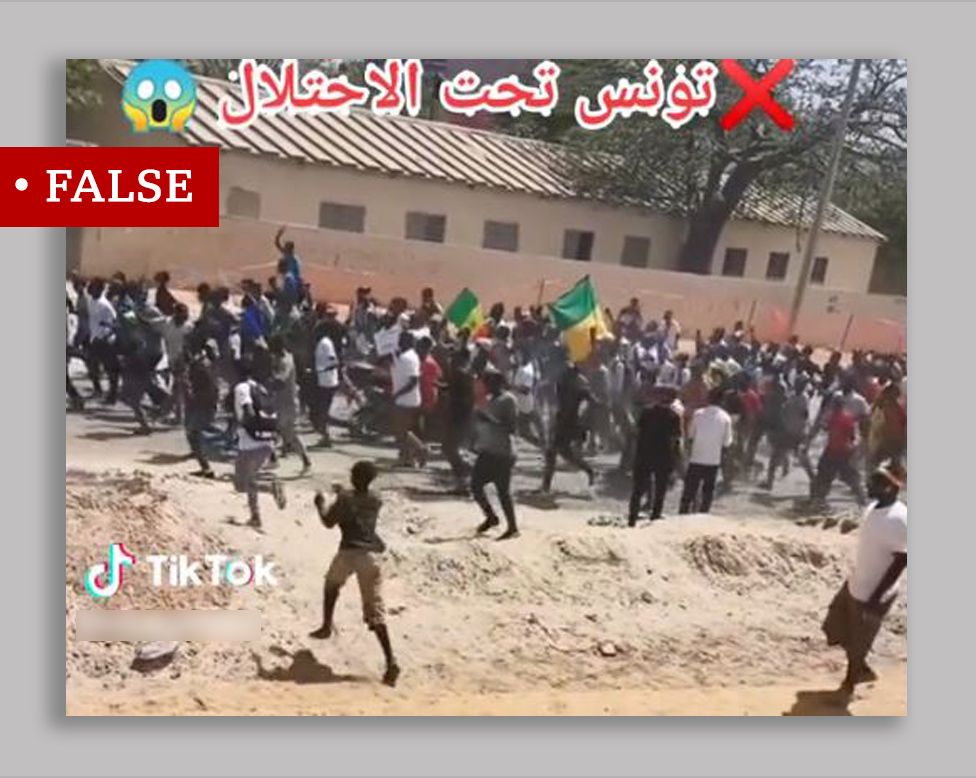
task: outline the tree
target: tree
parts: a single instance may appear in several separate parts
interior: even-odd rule
[[[84,110],[95,107],[100,104],[100,97],[94,86],[95,77],[99,70],[98,60],[90,59],[67,59],[66,64],[66,108],[73,110]]]
[[[630,202],[641,202],[687,217],[690,227],[678,259],[678,269],[707,275],[722,229],[757,186],[801,193],[814,199],[820,172],[825,168],[827,151],[849,72],[850,63],[813,60],[799,60],[791,74],[775,90],[775,97],[797,120],[792,132],[781,131],[761,109],[755,108],[744,121],[728,133],[720,128],[719,119],[741,96],[740,90],[720,86],[714,110],[676,131],[659,119],[644,116],[620,117],[603,130],[589,131],[577,126],[572,112],[578,95],[595,98],[602,86],[624,77],[640,82],[644,60],[573,60],[561,62],[560,103],[552,118],[522,117],[506,122],[510,132],[565,144],[573,153],[565,155],[565,171],[581,194]],[[862,69],[846,141],[847,152],[865,168],[907,152],[907,65],[901,60],[869,60]],[[746,60],[741,62],[757,80],[773,66],[773,60]],[[677,64],[693,65],[693,61],[661,60],[667,84]],[[800,219],[812,216],[813,199]]]

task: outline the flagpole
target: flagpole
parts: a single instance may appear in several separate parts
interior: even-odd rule
[[[819,234],[832,194],[851,111],[862,62],[862,59],[855,59],[853,65],[840,115],[838,119],[827,172],[821,190],[814,219],[805,249],[790,314],[788,329],[789,335],[794,335],[799,314],[808,284]]]

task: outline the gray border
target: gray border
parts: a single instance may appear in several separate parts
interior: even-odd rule
[[[934,391],[949,384],[936,364],[934,343],[960,324],[970,302],[971,132],[975,112],[964,81],[976,14],[972,6],[934,3],[492,4],[219,4],[85,3],[15,4],[3,6],[0,40],[5,85],[2,145],[59,144],[63,133],[61,61],[67,56],[253,55],[410,56],[669,56],[698,52],[707,56],[908,56],[912,62],[911,305],[914,404],[926,413],[911,423],[912,450],[931,454],[913,459],[912,603],[911,715],[905,720],[435,720],[65,720],[63,714],[61,589],[58,574],[64,544],[61,483],[54,479],[64,438],[54,388],[60,382],[60,322],[50,312],[64,269],[63,233],[28,229],[0,231],[0,250],[17,282],[0,309],[8,338],[10,375],[0,386],[5,418],[8,543],[5,565],[7,611],[0,664],[6,671],[1,768],[15,774],[133,775],[150,773],[267,774],[647,774],[966,774],[975,768],[972,744],[972,606],[964,598],[976,522],[952,502],[952,490],[970,479],[964,439],[953,431],[973,425],[957,409],[973,367],[967,363],[949,403]]]

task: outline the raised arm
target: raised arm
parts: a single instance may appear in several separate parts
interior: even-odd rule
[[[315,496],[314,503],[321,521],[326,528],[332,528],[337,525],[339,521],[341,508],[339,507],[342,499],[340,494],[331,505],[326,508],[326,498],[322,492],[318,491]]]

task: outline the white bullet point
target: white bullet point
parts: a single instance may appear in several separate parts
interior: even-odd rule
[[[26,190],[28,186],[28,182],[25,178],[21,177],[15,181],[15,186],[17,190],[22,191]]]

